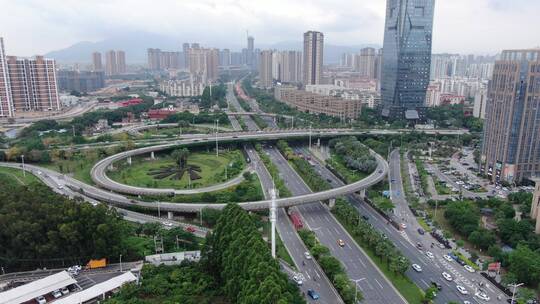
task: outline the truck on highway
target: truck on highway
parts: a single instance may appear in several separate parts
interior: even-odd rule
[[[103,268],[107,266],[107,261],[104,257],[103,259],[93,259],[89,261],[86,267],[86,269],[92,269]]]
[[[292,221],[295,228],[295,229],[299,230],[303,228],[303,223],[301,218],[299,214],[295,212],[291,212],[290,215],[291,221]]]

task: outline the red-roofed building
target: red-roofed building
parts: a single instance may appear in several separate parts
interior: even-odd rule
[[[169,116],[174,114],[178,112],[174,109],[169,109],[171,108],[167,109],[150,109],[148,112],[148,119],[153,120],[162,120]]]
[[[144,102],[142,99],[138,98],[133,98],[131,99],[122,101],[118,103],[120,107],[125,107],[140,104]]]

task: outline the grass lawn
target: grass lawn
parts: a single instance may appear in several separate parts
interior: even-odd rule
[[[439,195],[447,195],[452,194],[451,190],[445,184],[438,180],[435,181],[435,186],[436,190]]]
[[[363,179],[369,175],[367,174],[359,171],[355,171],[351,170],[345,166],[345,162],[341,156],[334,153],[332,153],[330,159],[326,162],[344,177],[348,184],[353,183],[362,179]]]
[[[407,277],[396,274],[389,270],[386,263],[376,256],[374,252],[367,247],[369,246],[364,246],[358,237],[353,236],[355,240],[363,249],[371,259],[376,265],[384,274],[399,292],[407,301],[409,303],[413,304],[421,303],[423,298],[423,291],[416,285]],[[339,217],[336,217],[340,222],[352,236],[352,227],[339,219]]]
[[[154,160],[147,159],[144,157],[135,157],[130,167],[125,161],[115,164],[117,169],[108,173],[109,177],[115,181],[129,185],[143,187],[164,188],[187,189],[189,185],[189,178],[187,173],[179,180],[175,180],[168,177],[161,179],[157,179],[153,176],[149,174],[150,170],[174,165],[173,159],[165,155]],[[200,188],[220,183],[225,181],[225,167],[235,160],[244,160],[238,151],[220,153],[218,159],[213,152],[198,152],[190,154],[188,158],[188,164],[200,166],[201,170],[200,175],[201,179],[191,181],[192,188]],[[235,177],[229,175],[229,179]]]
[[[23,175],[23,171],[19,169],[3,167],[0,167],[0,175],[5,176],[8,178],[13,180],[20,184],[25,185],[27,185],[34,182],[41,182],[38,178],[31,173],[27,172]]]
[[[81,160],[60,160],[53,163],[43,164],[37,164],[40,166],[65,174],[69,174],[74,178],[90,185],[95,185],[91,178],[90,173],[95,161]]]
[[[278,257],[279,258],[285,261],[290,266],[294,269],[296,269],[296,268],[292,259],[289,253],[285,247],[279,235],[279,234],[276,233],[276,253]]]

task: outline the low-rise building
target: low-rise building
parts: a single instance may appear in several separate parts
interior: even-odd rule
[[[197,82],[190,80],[168,80],[160,83],[160,90],[164,92],[170,96],[181,97],[185,97],[200,96],[203,94],[205,86],[202,82]]]
[[[334,85],[306,85],[306,91],[322,95],[338,97],[343,99],[350,100],[359,100],[363,106],[371,108],[375,108],[379,104],[381,99],[380,94],[375,91],[372,91],[360,89],[355,89],[345,88],[340,86]]]
[[[161,264],[170,266],[171,265],[176,265],[180,264],[185,260],[189,261],[198,262],[201,257],[201,251],[185,251],[183,252],[179,252],[159,254],[145,256],[145,261],[153,264],[156,266],[162,265]]]
[[[355,119],[360,115],[361,109],[361,100],[349,100],[339,97],[316,94],[315,93],[299,90],[295,87],[287,86],[276,86],[274,93],[276,99],[285,103],[303,112],[318,114],[323,114],[344,119]]]

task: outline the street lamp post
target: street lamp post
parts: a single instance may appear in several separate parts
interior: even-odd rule
[[[219,123],[219,119],[217,119],[216,122],[215,136],[216,148],[216,157],[219,157],[218,139],[218,133]]]
[[[121,253],[119,259],[120,257],[119,261],[120,259],[120,272],[122,272],[122,256]]]
[[[310,123],[309,132],[309,148],[311,151],[312,136],[312,123]]]
[[[351,281],[355,283],[355,298],[354,303],[356,304],[357,302],[357,293],[358,283],[363,280],[365,280],[365,278],[360,278],[362,279],[353,280],[355,279],[350,279]]]
[[[23,177],[25,177],[25,166],[24,159],[24,155],[21,155],[22,165]]]
[[[525,284],[523,283],[518,283],[520,284],[515,283],[513,284],[509,284],[509,287],[513,287],[513,289],[511,301],[512,302],[509,302],[513,304],[514,302],[516,289],[521,286]]]

